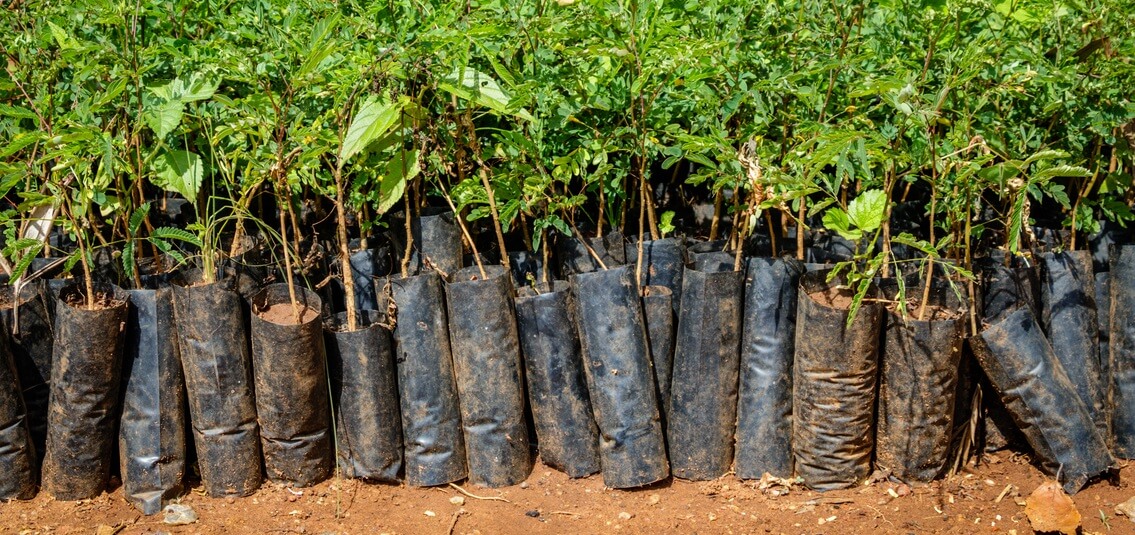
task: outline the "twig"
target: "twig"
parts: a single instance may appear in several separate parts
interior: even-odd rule
[[[495,501],[500,501],[508,503],[512,503],[506,499],[501,497],[491,496],[479,496],[469,492],[464,489],[460,486],[454,483],[450,483],[449,486],[457,490],[468,497],[473,498],[478,500]]]
[[[447,535],[451,535],[454,533],[455,527],[460,517],[469,513],[464,509],[460,509],[455,512],[450,523],[447,531]]]
[[[573,512],[565,511],[551,511],[546,514],[553,515],[560,515],[576,517],[581,517],[582,515]]]
[[[1000,503],[1008,493],[1012,490],[1013,486],[1012,484],[1007,484],[1001,492],[994,501],[996,503]]]

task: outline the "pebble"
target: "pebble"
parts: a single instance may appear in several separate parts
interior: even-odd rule
[[[465,498],[461,496],[454,496],[449,499],[451,504],[458,505],[463,505],[465,502]]]
[[[660,495],[656,494],[651,494],[648,498],[648,503],[651,505],[657,505],[660,501]]]
[[[427,511],[424,511],[425,516],[430,517],[436,517],[436,513],[435,512],[430,510],[425,510]]]
[[[163,510],[164,515],[163,522],[170,525],[186,525],[194,523],[198,520],[198,516],[192,508],[186,505],[178,504],[171,504],[166,506]]]
[[[527,517],[536,518],[540,517],[540,512],[537,510],[530,510],[525,513]]]
[[[1132,498],[1116,506],[1115,510],[1116,514],[1126,516],[1130,521],[1135,522],[1135,497]]]
[[[519,483],[519,486],[521,489],[525,489],[529,488],[529,484],[526,481]]]
[[[618,518],[621,520],[629,520],[634,517],[633,516],[632,514],[624,511],[618,514]]]

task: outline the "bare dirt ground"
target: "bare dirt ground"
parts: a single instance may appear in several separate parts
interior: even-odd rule
[[[804,533],[808,534],[901,533],[989,533],[1025,535],[1033,532],[1024,513],[1024,499],[1046,478],[1021,458],[1003,452],[961,475],[915,489],[885,481],[841,491],[818,493],[796,487],[785,495],[773,496],[756,482],[743,482],[731,476],[708,482],[667,481],[635,491],[607,490],[599,476],[576,480],[538,463],[524,485],[497,490],[467,486],[462,489],[488,500],[467,496],[454,487],[422,489],[335,479],[311,488],[294,490],[267,483],[254,495],[243,499],[213,499],[203,496],[199,484],[179,500],[200,515],[196,523],[185,526],[165,526],[161,514],[144,518],[124,500],[120,487],[93,500],[61,503],[42,493],[32,501],[0,504],[0,533],[45,534],[253,533],[343,534],[650,533]],[[1115,506],[1135,495],[1135,466],[1122,468],[1118,481],[1095,482],[1074,497],[1083,521],[1083,534],[1135,534],[1135,521],[1115,514]]]

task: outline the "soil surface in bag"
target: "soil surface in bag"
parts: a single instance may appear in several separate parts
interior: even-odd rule
[[[340,313],[326,321],[324,333],[334,408],[337,456],[337,462],[343,476],[396,483],[401,468],[403,443],[392,335],[385,323],[385,315],[376,311],[360,311],[356,331],[347,331],[347,313]]]
[[[210,496],[246,496],[255,491],[262,483],[260,438],[254,397],[249,341],[246,333],[244,301],[236,291],[237,281],[236,277],[226,277],[216,283],[174,287],[175,315],[189,410],[199,471],[206,491]],[[190,284],[200,280],[200,272],[186,274]]]
[[[52,387],[48,418],[47,450],[43,470],[43,489],[57,499],[70,501],[94,498],[106,488],[110,472],[117,427],[124,327],[127,319],[128,295],[121,289],[107,285],[95,285],[94,309],[87,308],[85,288],[72,284],[61,289],[56,309],[55,333],[56,339],[53,356]]]
[[[47,420],[54,337],[52,309],[45,294],[48,290],[47,284],[41,281],[28,284],[21,290],[18,308],[13,300],[11,286],[5,286],[0,297],[0,321],[4,326],[4,342],[10,351],[18,376],[26,412],[26,420],[37,459],[36,466],[42,463],[46,450]]]
[[[1105,411],[1106,389],[1100,367],[1098,320],[1094,277],[1091,257],[1089,251],[1065,251],[1061,253],[1045,253],[1040,257],[1041,279],[1041,315],[1039,319],[1055,354],[1075,388],[1102,436],[1108,437],[1108,416]]]
[[[665,431],[668,420],[670,403],[676,320],[672,305],[672,294],[666,286],[643,286],[642,304],[651,360],[662,425]]]
[[[1091,420],[1088,412],[1032,314],[1027,308],[1018,308],[993,324],[989,324],[975,340],[974,350],[979,362],[1019,427],[1043,462],[1041,466],[1057,477],[1068,494],[1077,493],[1089,479],[1108,473],[1116,464],[1108,451],[1105,440]]]
[[[870,473],[870,464],[874,446],[874,420],[881,314],[881,309],[875,302],[863,302],[853,321],[848,325],[849,310],[854,294],[848,289],[837,286],[841,281],[825,282],[828,271],[818,271],[801,276],[793,370],[793,431],[792,440],[796,472],[812,490],[830,490],[849,487],[863,481]]]
[[[633,278],[633,267],[622,266],[616,268],[571,276],[571,282],[590,399],[600,433],[600,456],[604,483],[611,488],[625,488],[642,486],[664,479],[669,473],[645,334],[645,329],[639,292]]]
[[[1110,270],[1110,319],[1109,340],[1110,354],[1109,367],[1111,376],[1109,400],[1114,413],[1111,421],[1115,456],[1125,459],[1135,459],[1135,245],[1112,248]]]
[[[752,258],[746,261],[746,271],[739,382],[737,438],[734,470],[741,479],[760,479],[766,472],[777,477],[790,477],[793,473],[793,459],[791,446],[792,424],[792,367],[795,344],[799,278],[805,273],[803,264],[793,259]]]
[[[525,365],[525,374],[541,460],[575,478],[588,476],[599,471],[598,430],[592,414],[578,336],[571,313],[569,286],[565,281],[556,281],[549,292],[546,284],[539,287],[543,294],[532,288],[522,288],[515,304],[519,338]]]
[[[330,427],[331,423],[325,353],[320,317],[321,301],[315,293],[302,287],[295,288],[295,304],[290,299],[287,284],[275,284],[265,288],[252,299],[253,314],[251,336],[256,405],[265,470],[270,481],[298,486],[309,486],[329,477],[333,469],[333,448]]]
[[[0,349],[0,501],[31,499],[36,493],[38,480],[36,451],[32,442],[16,368],[6,343]],[[0,327],[0,331],[7,340],[9,327]]]
[[[904,317],[895,305],[887,308],[883,337],[884,341],[881,365],[877,430],[876,465],[903,481],[925,483],[936,478],[945,472],[950,447],[960,362],[965,339],[966,319],[962,305],[949,287],[944,285],[931,287],[930,299],[923,313],[923,320],[918,320],[923,290],[919,285],[907,285],[905,290],[908,298]],[[889,299],[895,299],[896,288],[887,288],[883,290]]]
[[[715,479],[729,470],[734,456],[744,273],[716,263],[706,268],[687,267],[683,276],[683,301],[679,318],[675,345],[667,437],[672,471],[675,477],[697,480]]]
[[[405,474],[408,485],[429,486],[442,485],[465,478],[467,473],[464,443],[441,278],[431,271],[417,276],[390,279],[393,302],[397,312],[394,334],[400,403],[405,451]]]
[[[131,305],[128,317],[123,370],[123,405],[119,438],[119,454],[124,496],[144,514],[151,515],[160,512],[167,502],[180,494],[186,467],[186,422],[187,416],[183,370],[175,333],[173,295],[169,285],[154,282],[163,286],[158,289],[129,290]]]
[[[448,274],[454,273],[462,267],[463,257],[463,250],[461,232],[454,218],[453,212],[443,208],[427,207],[422,210],[420,216],[412,219],[411,229],[413,241],[410,263],[410,273],[421,273],[433,269]],[[405,251],[400,247],[397,252],[400,256]]]
[[[511,295],[513,290],[509,271],[503,266],[485,265],[485,279],[478,267],[465,268],[455,273],[446,288],[449,328],[470,481],[479,486],[500,487],[518,484],[526,478],[531,466],[527,426],[525,420],[525,399],[518,333]]]
[[[681,240],[677,238],[665,238],[656,240],[647,240],[642,242],[643,254],[643,265],[640,278],[640,287],[653,286],[663,286],[669,289],[672,295],[671,302],[675,318],[678,314],[681,299],[682,279],[686,263],[686,252]],[[629,265],[635,265],[638,260],[638,243],[627,243],[625,247],[625,255]]]

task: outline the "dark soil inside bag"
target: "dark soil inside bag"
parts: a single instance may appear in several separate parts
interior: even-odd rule
[[[923,311],[921,304],[923,289],[917,286],[906,286],[907,297],[918,296],[907,300],[905,318],[895,305],[888,307],[885,319],[879,393],[876,454],[878,466],[903,481],[925,483],[943,474],[946,469],[953,430],[954,409],[959,369],[965,337],[966,318],[960,301],[945,283],[931,287],[930,299]],[[884,286],[884,295],[893,300],[898,289]]]
[[[1112,248],[1110,264],[1110,309],[1109,348],[1110,392],[1108,397],[1114,413],[1111,422],[1115,456],[1125,459],[1135,459],[1135,244]]]
[[[187,286],[174,286],[175,318],[197,461],[204,488],[211,497],[246,496],[258,489],[262,481],[260,437],[256,411],[245,302],[237,291],[241,277],[227,276],[215,283],[203,284],[198,271],[187,273]]]
[[[385,315],[376,311],[361,311],[357,330],[348,331],[346,314],[342,313],[326,320],[324,334],[335,420],[337,464],[345,477],[396,483],[402,466],[403,454],[402,427],[392,335],[385,323]]]
[[[1060,253],[1045,253],[1040,256],[1041,280],[1041,314],[1039,318],[1053,350],[1101,434],[1106,438],[1108,434],[1109,416],[1106,410],[1106,387],[1101,371],[1095,283],[1090,253],[1086,251],[1065,251]]]
[[[642,486],[664,479],[669,472],[647,345],[640,295],[630,265],[611,269],[575,275],[570,279],[590,398],[600,434],[600,455],[604,484],[613,488],[626,488]]]
[[[796,472],[811,489],[828,490],[853,486],[869,476],[874,443],[874,420],[881,310],[876,302],[864,302],[852,322],[848,324],[848,311],[853,295],[850,289],[835,286],[841,281],[826,282],[827,271],[818,271],[801,276],[793,372],[793,430],[792,441]],[[867,297],[877,296],[873,290]]]
[[[16,499],[30,499],[35,496],[38,483],[37,457],[35,447],[32,441],[18,375],[12,356],[5,343],[0,349],[0,502]],[[6,339],[9,328],[5,325],[0,331]]]
[[[110,474],[117,431],[124,327],[127,319],[128,296],[122,289],[107,285],[96,285],[93,310],[85,305],[86,288],[73,284],[61,289],[56,309],[51,395],[48,416],[48,431],[43,472],[43,489],[57,499],[70,501],[94,498],[105,490]]]
[[[675,346],[667,434],[672,473],[677,477],[696,480],[707,480],[721,476],[729,470],[733,460],[736,423],[744,273],[733,269],[732,261],[724,265],[710,261],[706,268],[687,267],[683,276],[683,302],[680,309]],[[703,256],[697,260],[709,260]]]
[[[0,320],[3,324],[5,336],[4,342],[10,351],[17,373],[26,412],[26,421],[37,458],[37,466],[41,463],[46,452],[47,421],[54,340],[53,317],[51,311],[54,307],[48,305],[48,285],[42,281],[29,284],[21,288],[18,306],[0,307]],[[7,303],[14,305],[12,288],[5,287],[3,298]]]
[[[532,465],[525,419],[525,399],[518,333],[512,299],[513,290],[510,272],[502,266],[484,265],[485,279],[478,267],[466,268],[455,273],[446,287],[449,327],[470,481],[480,486],[495,487],[515,485],[526,479]]]
[[[792,429],[792,365],[795,344],[799,279],[805,271],[803,264],[793,259],[751,258],[746,263],[744,305],[741,347],[735,466],[734,471],[741,479],[759,479],[766,472],[778,477],[789,477],[794,473],[791,443]]]
[[[182,492],[182,481],[186,471],[186,430],[187,412],[183,371],[174,318],[173,292],[168,283],[153,281],[159,288],[129,290],[131,305],[128,317],[123,370],[123,403],[119,441],[119,454],[124,496],[144,514],[155,514]]]
[[[1020,307],[986,326],[978,337],[974,337],[974,352],[1001,399],[1041,461],[1041,468],[1058,478],[1066,493],[1075,494],[1091,479],[1103,475],[1112,469],[1115,462],[1108,451],[1106,441],[1092,421],[1087,407],[1083,403],[1044,335],[1039,324],[1027,307]]]
[[[664,431],[669,417],[676,321],[672,305],[672,294],[668,287],[662,286],[642,286],[642,304],[647,333],[647,338],[655,382],[655,387]]]
[[[396,362],[404,445],[405,476],[408,484],[414,486],[444,485],[467,477],[465,449],[451,350],[446,309],[441,278],[435,272],[429,271],[423,274],[406,278],[389,278],[394,308],[397,312],[394,334]]]
[[[598,433],[588,393],[579,340],[571,313],[569,285],[557,280],[551,287],[541,286],[542,294],[532,287],[521,290],[515,304],[519,337],[524,360],[528,391],[542,462],[566,472],[571,478],[584,477],[599,471]]]
[[[266,474],[270,481],[304,487],[315,484],[330,476],[333,468],[330,405],[320,312],[322,305],[319,296],[304,288],[294,288],[296,302],[292,304],[287,284],[275,284],[265,288],[252,299],[251,351],[257,413]]]

